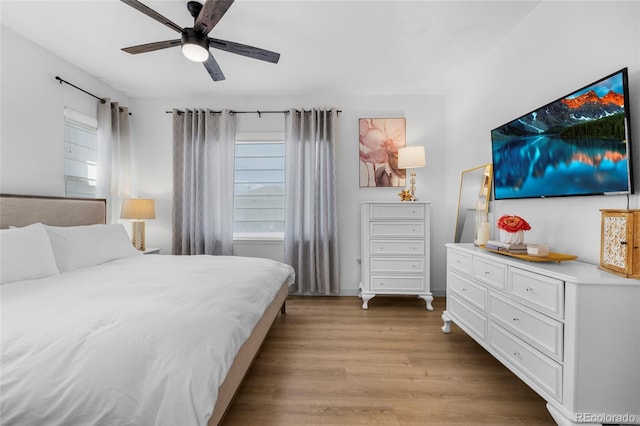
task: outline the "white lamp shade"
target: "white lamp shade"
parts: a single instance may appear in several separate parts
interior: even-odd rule
[[[129,199],[125,199],[123,203],[120,218],[125,219],[155,219],[155,201],[152,199],[133,198]]]
[[[209,55],[209,51],[197,44],[193,43],[186,43],[182,45],[182,52],[185,57],[192,61],[197,62],[204,62],[208,59]]]
[[[403,147],[398,150],[398,168],[403,169],[420,167],[424,167],[426,163],[425,160],[425,151],[424,146],[420,145],[410,146]]]

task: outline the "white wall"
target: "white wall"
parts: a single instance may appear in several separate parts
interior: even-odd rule
[[[225,97],[212,99],[133,99],[132,107],[136,113],[134,119],[134,154],[140,195],[157,199],[157,220],[147,222],[147,245],[162,248],[164,253],[170,253],[171,197],[171,115],[166,113],[174,108],[199,107],[216,109],[227,108],[241,110],[283,110],[291,108],[328,107],[334,106],[340,109],[337,151],[337,192],[341,285],[343,294],[357,294],[360,275],[359,266],[356,262],[360,257],[360,233],[359,202],[371,200],[398,200],[399,188],[359,188],[358,174],[359,168],[358,117],[407,117],[407,144],[425,144],[427,156],[427,167],[417,170],[417,194],[421,200],[432,201],[432,287],[442,295],[444,291],[444,269],[440,266],[444,260],[444,243],[453,237],[453,229],[449,230],[440,225],[445,221],[443,208],[444,144],[444,98],[440,96],[328,96],[323,98],[311,97]],[[239,131],[264,130],[283,130],[284,116],[267,114],[259,118],[254,114],[239,115]],[[233,253],[243,255],[261,255],[278,258],[283,252],[271,243],[252,247],[245,242],[235,245]]]
[[[629,70],[630,89],[636,192],[640,192],[639,177],[640,161],[640,2],[543,2],[505,39],[482,61],[458,73],[447,100],[446,121],[447,138],[446,163],[446,185],[448,192],[455,191],[459,184],[460,171],[478,164],[491,162],[490,130],[517,117],[626,66]],[[593,196],[589,197],[496,201],[492,202],[494,219],[503,214],[517,214],[527,219],[532,227],[524,239],[530,242],[548,243],[552,251],[574,254],[584,261],[591,263],[599,263],[600,235],[600,208],[627,208],[627,196]],[[639,208],[638,195],[630,196],[630,208]],[[447,197],[445,210],[452,211],[455,207],[454,200]],[[447,216],[450,220],[446,227],[453,225],[454,216]],[[494,223],[492,236],[497,236]]]
[[[19,35],[0,24],[1,62],[0,91],[1,95],[0,118],[0,193],[64,196],[64,106],[92,117],[96,117],[98,101],[66,84],[61,84],[54,78],[57,76],[101,97],[109,97],[126,105],[128,101],[127,97],[90,75]]]

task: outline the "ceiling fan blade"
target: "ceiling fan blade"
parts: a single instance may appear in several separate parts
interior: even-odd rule
[[[136,9],[146,15],[152,18],[170,28],[176,31],[181,33],[183,30],[183,28],[173,22],[157,12],[140,2],[136,0],[120,0],[124,3]]]
[[[224,15],[232,4],[234,0],[206,0],[202,8],[195,21],[194,29],[205,36],[211,31]]]
[[[170,40],[150,43],[122,48],[124,52],[132,54],[136,54],[154,51],[172,47],[181,46],[181,42],[180,38],[175,40]]]
[[[278,63],[280,57],[279,53],[274,52],[251,46],[224,40],[212,38],[210,38],[210,47],[217,49],[222,50],[256,59],[273,63]]]
[[[222,71],[214,57],[209,52],[209,58],[203,64],[206,69],[211,77],[215,81],[221,81],[226,79]]]

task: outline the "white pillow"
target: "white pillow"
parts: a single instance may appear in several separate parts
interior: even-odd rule
[[[96,225],[65,227],[45,226],[50,239],[58,269],[63,273],[104,263],[113,260],[126,257],[139,255],[143,254],[133,246],[123,225],[118,223],[110,225]]]
[[[0,230],[0,285],[15,281],[35,279],[52,275],[59,274],[51,244],[43,224],[38,223],[24,227]]]

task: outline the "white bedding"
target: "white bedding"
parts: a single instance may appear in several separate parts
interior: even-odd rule
[[[237,352],[285,280],[293,281],[293,268],[265,259],[212,256],[172,256],[150,255],[124,258],[97,266],[35,280],[14,282],[0,286],[2,355],[0,373],[0,422],[3,426],[52,425],[162,425],[173,426],[206,424],[213,410],[218,390]]]

